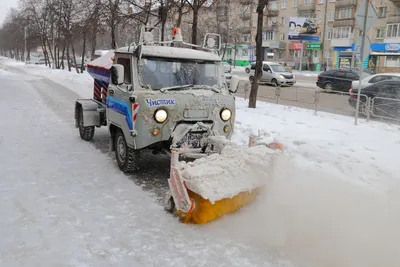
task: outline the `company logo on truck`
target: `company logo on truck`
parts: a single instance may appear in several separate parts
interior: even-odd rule
[[[156,100],[150,99],[146,99],[146,102],[149,107],[165,105],[175,105],[175,99],[154,99]]]

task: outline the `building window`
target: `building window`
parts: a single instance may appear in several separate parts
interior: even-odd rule
[[[363,31],[361,30],[359,30],[359,36],[363,36]]]
[[[281,3],[281,7],[282,9],[286,9],[287,5],[287,0],[282,0]]]
[[[335,13],[335,11],[329,11],[327,15],[327,21],[334,21]]]
[[[352,35],[353,31],[352,27],[348,26],[349,27],[337,27],[333,28],[333,39],[348,39],[353,37]]]
[[[249,42],[249,35],[242,35],[242,41],[245,42]]]
[[[330,29],[327,33],[327,39],[330,40],[332,39],[332,32]]]
[[[376,39],[383,39],[384,37],[384,31],[386,30],[382,29],[376,29]]]
[[[284,33],[280,33],[280,41],[284,41],[285,39],[285,34]]]
[[[277,1],[270,1],[268,4],[268,6],[270,10],[274,10],[278,9]]]
[[[285,25],[285,17],[281,17],[281,24],[284,25]]]
[[[387,38],[391,38],[400,37],[399,34],[399,28],[400,24],[388,24],[387,27],[386,36]]]
[[[318,4],[324,4],[324,0],[318,0]]]
[[[266,32],[265,35],[265,40],[274,40],[274,32]]]
[[[350,6],[336,9],[336,19],[346,19],[353,18],[353,7],[348,7]]]
[[[377,11],[378,18],[386,18],[387,16],[387,8],[389,7],[385,6],[381,6],[383,7],[378,7],[378,11],[377,9],[378,13]]]
[[[304,0],[304,5],[309,5],[313,4],[313,0]]]
[[[293,0],[293,7],[297,7],[298,5],[298,0]]]

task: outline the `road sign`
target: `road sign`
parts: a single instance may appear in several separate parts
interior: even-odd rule
[[[368,37],[369,36],[365,36],[364,48],[363,52],[363,56],[361,58],[361,52],[362,38],[359,38],[356,43],[354,48],[355,50],[356,56],[359,60],[363,61],[366,57],[367,58],[371,51],[371,43]]]
[[[365,8],[367,7],[366,0],[364,0],[358,8],[355,13],[355,19],[361,30],[362,28],[363,30],[365,18]],[[370,1],[368,1],[369,5],[368,10],[366,27],[365,31],[368,31],[377,18],[377,14],[376,14],[375,10]]]

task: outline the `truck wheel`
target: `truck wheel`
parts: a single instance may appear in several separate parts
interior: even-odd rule
[[[79,114],[78,123],[80,136],[82,140],[89,141],[93,138],[95,130],[95,126],[87,126],[85,127],[83,123],[83,110],[81,109],[79,110]]]
[[[140,153],[140,151],[129,147],[127,144],[125,137],[122,131],[118,130],[115,137],[115,147],[116,159],[119,167],[122,172],[126,173],[130,173],[134,172],[138,170],[138,164]]]

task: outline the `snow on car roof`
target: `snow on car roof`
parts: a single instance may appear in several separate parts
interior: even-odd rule
[[[164,57],[168,58],[187,59],[195,59],[204,60],[217,61],[221,61],[219,55],[213,53],[200,50],[196,50],[188,48],[175,47],[163,46],[142,46],[142,56]],[[134,49],[133,47],[122,47],[116,50],[117,53],[133,53]]]

